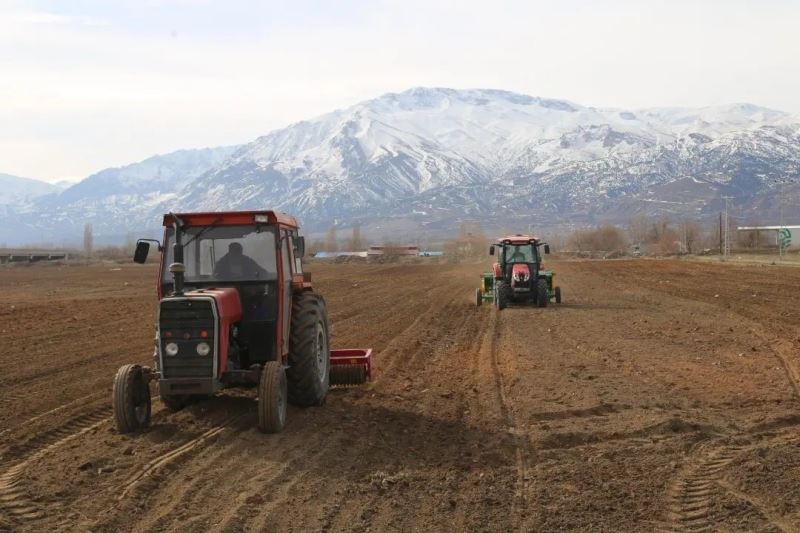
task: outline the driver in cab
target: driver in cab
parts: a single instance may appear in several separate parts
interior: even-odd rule
[[[517,263],[522,263],[526,262],[526,254],[522,252],[519,246],[515,246],[514,251],[510,257],[509,256],[508,262]]]
[[[232,242],[228,248],[228,253],[221,258],[216,263],[213,274],[216,279],[264,279],[267,275],[267,271],[263,268],[254,260],[243,253],[243,248],[241,244],[237,242]]]

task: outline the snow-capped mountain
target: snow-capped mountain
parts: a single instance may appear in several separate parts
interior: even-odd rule
[[[49,194],[58,192],[66,188],[67,184],[63,182],[54,183],[50,183],[34,179],[16,176],[0,173],[0,205],[17,205],[26,204],[37,198]]]
[[[96,174],[56,196],[34,202],[27,210],[47,210],[61,226],[75,228],[90,220],[99,232],[119,235],[156,226],[163,211],[274,208],[298,214],[307,228],[318,229],[355,220],[411,220],[418,226],[447,229],[459,220],[480,218],[490,225],[585,223],[607,219],[620,221],[637,212],[699,217],[719,209],[721,195],[734,195],[738,211],[749,216],[761,209],[763,221],[767,221],[778,184],[788,182],[790,195],[800,176],[800,118],[746,103],[697,109],[665,108],[632,110],[588,107],[570,102],[494,90],[416,89],[389,94],[272,132],[238,148],[214,151],[192,168],[177,166],[166,172],[156,163],[141,162],[133,175],[116,168]]]
[[[334,219],[416,215],[424,222],[432,218],[457,218],[463,215],[496,218],[520,214],[539,222],[548,219],[587,221],[608,211],[610,216],[619,203],[645,210],[666,209],[695,215],[699,206],[691,197],[682,205],[668,198],[659,206],[653,188],[686,179],[717,192],[704,191],[704,208],[714,208],[708,203],[724,191],[746,198],[800,174],[800,122],[787,114],[748,104],[739,104],[699,109],[662,109],[626,110],[585,107],[566,101],[546,99],[493,90],[412,89],[403,93],[387,95],[270,133],[241,148],[222,165],[184,188],[177,203],[192,209],[246,208],[270,205],[299,214],[306,222],[325,224]]]
[[[82,234],[83,225],[88,222],[93,223],[98,243],[118,241],[131,231],[154,225],[150,217],[154,207],[174,200],[178,192],[195,179],[224,162],[238,147],[234,146],[178,151],[163,155],[157,155],[136,163],[117,168],[105,169],[53,194],[45,195],[8,206],[5,216],[0,214],[0,242],[61,242],[65,240],[77,241]],[[33,218],[19,216],[27,213],[46,215]]]

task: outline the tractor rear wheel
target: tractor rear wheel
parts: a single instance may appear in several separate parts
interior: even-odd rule
[[[329,330],[326,306],[323,297],[312,292],[304,292],[294,298],[293,303],[287,376],[289,401],[295,405],[306,407],[324,403],[330,384],[330,351]]]
[[[282,431],[285,425],[287,405],[287,384],[286,373],[283,366],[278,361],[271,361],[266,363],[262,369],[258,389],[258,426],[261,431],[267,433],[278,433]]]
[[[482,303],[482,296],[481,289],[479,288],[477,289],[476,290],[476,306],[480,307]]]
[[[508,307],[509,299],[509,294],[510,288],[505,281],[497,281],[495,285],[496,287],[496,293],[495,298],[498,309],[502,310]]]
[[[113,385],[112,402],[114,416],[117,428],[120,433],[129,433],[148,427],[150,423],[151,409],[151,402],[148,381],[141,366],[133,364],[129,364],[121,367],[115,376]]]
[[[549,299],[549,290],[547,280],[543,278],[537,280],[536,289],[537,293],[536,295],[536,299],[538,307],[547,307]]]
[[[560,304],[562,300],[561,299],[561,290],[559,286],[558,285],[555,289],[555,302],[558,304]]]

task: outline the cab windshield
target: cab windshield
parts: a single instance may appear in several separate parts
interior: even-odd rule
[[[227,226],[207,227],[189,227],[182,230],[181,240],[184,246],[185,282],[189,283],[196,282],[271,281],[277,279],[276,244],[274,228],[268,227],[238,226]],[[165,244],[165,258],[162,279],[164,283],[172,283],[172,277],[167,267],[174,261],[173,249],[174,229],[170,228],[166,231]]]
[[[513,245],[514,244],[505,246],[505,261],[508,263],[536,263],[536,255],[534,247],[532,244]]]

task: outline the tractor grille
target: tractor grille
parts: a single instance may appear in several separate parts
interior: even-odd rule
[[[162,300],[160,307],[159,323],[162,363],[161,371],[164,378],[213,378],[214,361],[216,356],[215,320],[212,300],[206,299],[174,298]],[[198,355],[197,346],[205,341],[211,348],[207,355]],[[167,353],[168,343],[176,343],[179,352],[172,356]]]

